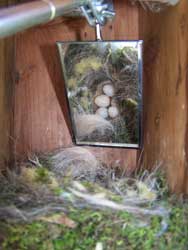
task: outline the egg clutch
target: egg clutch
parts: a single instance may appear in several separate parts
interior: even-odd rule
[[[64,76],[66,92],[72,125],[73,137],[76,144],[81,145],[88,145],[118,147],[126,147],[139,148],[141,141],[141,126],[142,104],[142,41],[99,41],[95,42],[58,42],[57,44],[60,56]]]
[[[103,94],[97,96],[94,101],[97,107],[96,114],[97,114],[106,119],[109,117],[109,118],[113,118],[117,117],[119,113],[118,108],[114,100],[114,103],[112,99],[115,93],[115,90],[111,82],[109,81],[102,83],[103,87],[102,88]]]

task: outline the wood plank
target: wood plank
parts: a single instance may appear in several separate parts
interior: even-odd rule
[[[143,167],[152,168],[161,165],[166,169],[169,182],[172,191],[179,193],[183,192],[188,193],[188,168],[187,164],[188,154],[188,115],[187,111],[188,99],[188,17],[188,4],[187,0],[182,0],[176,7],[170,8],[160,14],[152,14],[140,12],[140,36],[145,40],[144,59],[145,63],[144,108],[144,148]]]
[[[65,147],[72,145],[69,129],[69,122],[67,112],[67,105],[65,101],[65,95],[59,59],[55,43],[58,40],[64,41],[73,40],[95,40],[95,33],[93,28],[89,27],[85,21],[80,19],[76,20],[60,19],[49,24],[41,26],[18,35],[16,39],[16,78],[15,97],[14,136],[16,140],[16,145],[17,153],[20,158],[30,152],[45,152],[53,150],[56,148]],[[138,9],[129,5],[127,1],[121,1],[119,0],[114,2],[117,14],[114,22],[110,23],[103,28],[103,38],[107,40],[122,39],[137,39],[139,34],[138,25]],[[92,148],[105,162],[111,165],[118,164],[130,169],[136,166],[137,150]]]
[[[0,42],[0,169],[2,169],[7,166],[10,161],[12,157],[12,151],[11,136],[11,132],[13,113],[13,81],[14,55],[14,39],[12,36],[11,38],[5,39],[1,39]],[[12,1],[5,0],[0,2],[0,7],[5,7],[14,2]]]

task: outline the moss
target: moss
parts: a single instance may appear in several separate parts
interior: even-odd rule
[[[69,90],[75,90],[77,86],[77,79],[73,77],[71,77],[67,82]]]
[[[46,184],[48,188],[49,188],[52,190],[58,189],[59,185],[57,181],[57,178],[55,178],[53,173],[46,168],[44,167],[39,167],[37,168],[24,168],[22,169],[21,178],[22,178],[32,186],[37,186],[42,184]]]
[[[35,171],[35,175],[36,173],[35,177],[35,181],[46,183],[50,182],[50,176],[49,172],[46,168],[42,167],[38,168],[36,168]]]
[[[95,249],[96,243],[101,241],[105,250],[125,250],[123,249],[133,250],[187,250],[188,242],[188,204],[182,204],[176,203],[171,205],[170,201],[167,205],[172,206],[172,211],[169,220],[169,226],[166,232],[160,237],[155,236],[160,229],[161,218],[157,217],[153,217],[150,226],[144,227],[134,226],[134,220],[136,222],[134,217],[125,212],[113,213],[110,211],[95,211],[88,209],[80,210],[72,208],[69,212],[69,217],[78,223],[76,229],[69,229],[63,225],[59,226],[44,223],[34,222],[30,224],[16,225],[8,225],[1,223],[0,228],[0,234],[5,236],[0,249],[7,250],[44,250],[78,250]]]
[[[89,70],[93,70],[95,71],[101,68],[102,66],[101,59],[97,57],[93,56],[87,58],[83,58],[79,63],[75,64],[75,68],[74,69],[75,73],[77,76],[82,75]]]

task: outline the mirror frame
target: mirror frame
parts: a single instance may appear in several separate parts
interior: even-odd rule
[[[68,105],[68,109],[71,123],[71,126],[72,140],[75,145],[82,146],[108,147],[122,148],[139,149],[142,147],[143,142],[142,138],[143,120],[143,61],[142,57],[143,49],[143,40],[112,40],[114,41],[107,40],[104,40],[100,41],[84,41],[80,42],[74,41],[64,41],[66,42],[58,41],[56,42],[58,49],[64,79],[64,83],[66,96],[66,100]],[[139,98],[138,109],[139,114],[138,118],[139,126],[139,140],[138,144],[124,143],[118,143],[98,142],[89,142],[77,140],[76,135],[76,127],[75,123],[68,96],[68,90],[66,72],[64,65],[64,54],[61,47],[62,45],[77,44],[81,44],[102,43],[112,43],[114,42],[125,43],[125,47],[128,43],[131,48],[130,43],[137,43],[138,49],[138,94]]]

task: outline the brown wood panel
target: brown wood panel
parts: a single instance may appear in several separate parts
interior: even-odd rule
[[[11,145],[11,133],[13,109],[13,81],[12,77],[13,77],[14,54],[14,38],[10,38],[8,39],[1,39],[0,42],[0,169],[4,168],[9,162],[11,158],[11,151],[13,151]],[[0,2],[0,8],[8,6],[10,4],[14,2],[12,1],[5,0]]]
[[[16,38],[16,79],[15,94],[14,127],[14,134],[16,150],[18,157],[24,156],[30,152],[46,152],[61,147],[66,147],[72,145],[69,129],[69,122],[67,112],[67,106],[65,100],[65,95],[62,76],[59,59],[55,43],[58,40],[64,41],[71,40],[91,40],[95,39],[95,33],[93,28],[89,27],[85,21],[80,19],[59,19],[51,23],[41,26],[18,35]],[[110,23],[103,28],[103,38],[107,40],[120,39],[138,39],[139,30],[138,29],[138,8],[129,6],[128,2],[117,0],[115,6],[117,14],[114,22]],[[120,164],[126,168],[134,168],[136,164],[136,150],[97,148],[92,148],[104,161],[110,164]]]
[[[188,115],[187,111],[188,105],[188,4],[187,0],[182,0],[176,7],[170,8],[160,14],[153,14],[145,13],[141,11],[140,16],[140,35],[145,41],[144,58],[145,64],[144,70],[145,74],[144,85],[144,156],[143,167],[152,168],[161,165],[166,169],[171,190],[178,193],[183,192],[188,192],[188,168],[187,164],[188,154]]]

